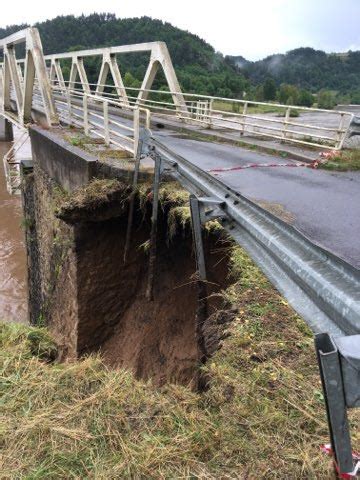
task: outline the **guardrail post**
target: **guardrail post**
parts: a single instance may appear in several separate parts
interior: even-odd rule
[[[353,469],[353,463],[350,434],[347,413],[347,406],[344,386],[344,375],[347,369],[342,369],[340,355],[337,346],[328,333],[317,334],[315,338],[315,344],[317,355],[327,414],[332,448],[335,456],[335,460],[341,473],[350,473]],[[354,382],[355,377],[350,379]]]
[[[134,110],[133,114],[134,134],[134,159],[135,157],[136,159],[139,146],[140,130],[140,111],[138,108]]]
[[[207,298],[206,275],[205,257],[202,234],[202,226],[200,214],[200,206],[198,198],[194,195],[190,195],[190,205],[193,239],[195,250],[197,272],[198,296],[198,301],[196,319],[196,329],[198,346],[201,356],[201,362],[204,363],[206,359],[206,348],[204,340],[203,329],[208,314],[207,309]]]
[[[110,145],[110,141],[109,124],[109,117],[108,104],[105,100],[103,103],[104,130],[104,137],[105,145],[108,146]]]
[[[88,98],[86,94],[84,94],[83,99],[83,114],[84,118],[83,120],[84,128],[84,132],[86,136],[89,136],[89,127],[88,108]]]
[[[289,106],[286,110],[286,112],[284,120],[284,124],[282,138],[282,142],[286,140],[286,134],[287,128],[289,121],[290,117],[291,109]]]
[[[154,287],[155,269],[157,249],[157,236],[158,218],[159,196],[159,190],[161,178],[161,172],[162,160],[160,156],[155,150],[154,155],[154,171],[153,194],[153,199],[150,236],[149,257],[148,278],[146,292],[146,296],[147,300],[152,301],[154,298]]]

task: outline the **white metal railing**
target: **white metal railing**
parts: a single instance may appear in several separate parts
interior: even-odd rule
[[[60,99],[63,94],[61,88],[54,88],[55,100],[59,114],[61,120],[68,124],[75,125],[83,129],[86,136],[93,135],[103,140],[106,146],[113,145],[127,151],[134,157],[136,157],[138,150],[140,134],[140,115],[143,114],[145,121],[145,127],[150,129],[150,110],[136,106],[126,105],[126,111],[128,115],[127,121],[109,111],[110,107],[116,110],[124,107],[123,103],[118,101],[102,97],[95,93],[72,90],[67,91],[66,99]]]
[[[354,115],[349,112],[278,104],[208,96],[182,92],[184,102],[181,107],[173,102],[173,96],[176,92],[148,89],[146,99],[139,94],[144,90],[140,88],[126,87],[127,93],[126,100],[130,106],[140,105],[147,108],[152,112],[158,115],[176,118],[183,121],[197,124],[206,128],[221,129],[238,132],[240,136],[246,135],[263,137],[292,143],[300,145],[337,150],[341,149],[348,133],[348,128]],[[113,85],[102,84],[102,96],[109,98],[119,98]],[[81,82],[75,81],[73,90],[82,91],[84,87]],[[314,122],[307,114],[312,113],[323,117],[323,124],[320,118]],[[300,120],[291,118],[292,112],[298,112]],[[89,88],[97,89],[100,85],[89,83]],[[63,85],[65,89],[69,88],[70,81],[64,81]],[[263,113],[252,113],[253,108],[263,110]],[[301,114],[306,116],[305,121],[301,121]],[[104,93],[105,88],[115,91]],[[268,109],[270,114],[265,115]],[[57,84],[53,80],[52,85]]]
[[[29,138],[28,131],[24,130],[20,136],[14,142],[12,146],[4,156],[3,159],[3,164],[7,189],[10,195],[16,194],[19,195],[21,192],[21,182],[20,167],[19,152]],[[22,156],[20,160],[29,160],[32,158],[29,156]]]
[[[42,55],[41,43],[36,29],[27,29],[0,41],[0,49],[3,48],[5,61],[3,66],[0,65],[0,87],[2,91],[2,103],[4,116],[12,110],[10,103],[10,84],[12,89],[21,125],[28,119],[31,108],[35,77],[37,78],[38,97],[43,103],[49,123],[56,123],[55,101],[52,97],[54,92],[58,96],[56,104],[63,109],[66,101],[68,108],[68,117],[74,111],[73,120],[79,123],[84,112],[89,116],[89,128],[99,135],[100,116],[109,128],[104,126],[102,134],[105,142],[114,142],[117,133],[120,139],[120,127],[109,113],[109,106],[118,107],[120,116],[127,110],[131,113],[138,108],[146,109],[157,115],[206,128],[230,131],[240,137],[244,135],[261,137],[300,145],[340,150],[343,146],[353,114],[345,111],[328,110],[208,96],[182,92],[166,46],[163,42],[157,42],[63,53],[45,56]],[[117,55],[136,52],[150,52],[150,60],[140,89],[125,87],[117,60]],[[101,57],[100,72],[96,83],[89,83],[86,68],[86,61],[88,57]],[[163,68],[169,91],[159,91],[151,89],[158,68]],[[82,107],[72,105],[72,99],[80,95],[89,95],[92,101],[90,110]],[[16,60],[14,45],[25,40],[27,44],[27,56],[25,60]],[[65,81],[62,62],[68,60],[71,64],[69,79]],[[102,113],[95,117],[94,104],[95,97],[98,105],[100,101],[103,106]],[[295,110],[302,116],[298,119],[291,117]],[[111,84],[106,83],[109,73],[112,80]],[[306,114],[311,112],[315,113],[314,118]],[[271,113],[265,114],[269,108]]]
[[[166,115],[175,115],[183,120],[197,123],[207,128],[222,129],[238,132],[241,136],[245,134],[280,140],[302,145],[340,150],[347,136],[348,128],[353,117],[353,113],[342,111],[328,110],[271,103],[259,102],[183,93],[187,109],[186,113],[175,109],[169,101],[149,99],[140,102],[140,104],[159,114]],[[312,113],[323,116],[324,124],[321,124],[319,120],[315,123],[307,123],[312,118],[307,116],[305,121],[301,121],[291,118],[291,113],[297,111],[301,115]],[[271,111],[268,115],[250,112],[253,107]],[[150,93],[164,96],[167,92],[150,91]],[[129,99],[136,102],[135,98],[129,96]]]

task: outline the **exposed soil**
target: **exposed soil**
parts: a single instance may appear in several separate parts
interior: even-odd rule
[[[136,212],[128,260],[125,265],[123,259],[127,222],[126,191],[119,182],[106,182],[95,180],[93,185],[73,194],[58,210],[57,217],[73,226],[75,239],[78,322],[77,327],[77,355],[100,351],[107,365],[114,367],[124,367],[134,372],[138,378],[151,379],[158,386],[169,381],[198,386],[200,365],[204,358],[201,345],[205,345],[206,357],[212,355],[218,347],[226,323],[231,319],[231,315],[221,310],[224,302],[223,298],[214,294],[225,288],[228,282],[228,244],[217,235],[204,233],[208,279],[207,290],[208,318],[203,328],[197,330],[198,286],[191,232],[184,226],[169,240],[167,211],[161,211],[158,228],[157,254],[153,301],[147,300],[145,295],[148,278],[148,267],[149,259],[147,243],[149,238],[151,206]]]
[[[204,387],[204,379],[200,377],[201,366],[218,348],[227,324],[234,314],[228,311],[223,296],[215,294],[228,286],[228,259],[229,243],[218,233],[203,231],[207,273],[207,310],[204,317],[200,316],[199,289],[186,195],[172,184],[162,194],[158,227],[153,300],[149,301],[145,296],[149,274],[149,244],[152,207],[148,188],[139,194],[133,226],[130,249],[125,265],[123,260],[128,220],[128,206],[129,188],[116,179],[95,179],[87,185],[69,194],[58,188],[40,169],[36,169],[34,190],[37,201],[34,216],[31,246],[41,248],[31,256],[40,260],[36,271],[41,272],[32,291],[32,304],[39,307],[33,316],[33,323],[46,322],[60,347],[60,358],[67,361],[94,352],[100,352],[109,367],[124,367],[134,372],[138,378],[151,379],[157,385],[172,382]],[[181,215],[174,214],[181,208]]]

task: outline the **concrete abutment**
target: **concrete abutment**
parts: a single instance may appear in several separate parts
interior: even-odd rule
[[[0,116],[0,141],[6,142],[10,142],[14,140],[13,127],[10,121],[5,118]]]

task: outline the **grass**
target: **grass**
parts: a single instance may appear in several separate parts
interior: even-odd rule
[[[185,233],[191,230],[191,216],[189,204],[189,193],[180,186],[178,182],[174,181],[167,181],[162,183],[161,183],[159,191],[159,203],[162,208],[167,214],[168,240],[171,241],[177,233]],[[141,207],[144,208],[151,195],[152,189],[152,185],[147,183],[143,183],[138,186],[139,199]],[[206,223],[205,228],[206,232],[208,233],[217,231],[223,227],[215,220]]]
[[[229,102],[219,100],[215,100],[213,106],[213,110],[219,110],[227,112],[238,113],[243,113],[244,104],[235,102],[227,101]],[[283,108],[279,108],[276,104],[272,105],[258,105],[248,104],[248,111],[247,109],[248,114],[274,113],[281,113],[285,110]]]
[[[73,363],[61,364],[56,362],[56,346],[45,329],[3,323],[0,328],[0,347],[2,407],[1,412],[1,463],[2,478],[51,479],[181,478],[216,479],[220,478],[317,479],[333,478],[330,460],[319,452],[319,444],[329,441],[325,413],[311,334],[308,328],[270,284],[239,246],[225,254],[230,256],[232,285],[222,293],[225,305],[231,304],[237,313],[222,342],[222,347],[204,368],[210,379],[209,389],[201,395],[183,386],[169,385],[157,390],[150,383],[135,380],[130,371],[106,369],[99,356],[91,356]],[[360,433],[355,433],[354,448],[359,447]]]
[[[360,149],[355,149],[353,150],[347,149],[337,153],[333,156],[331,158],[328,162],[319,165],[319,168],[332,171],[356,171],[360,170]]]

